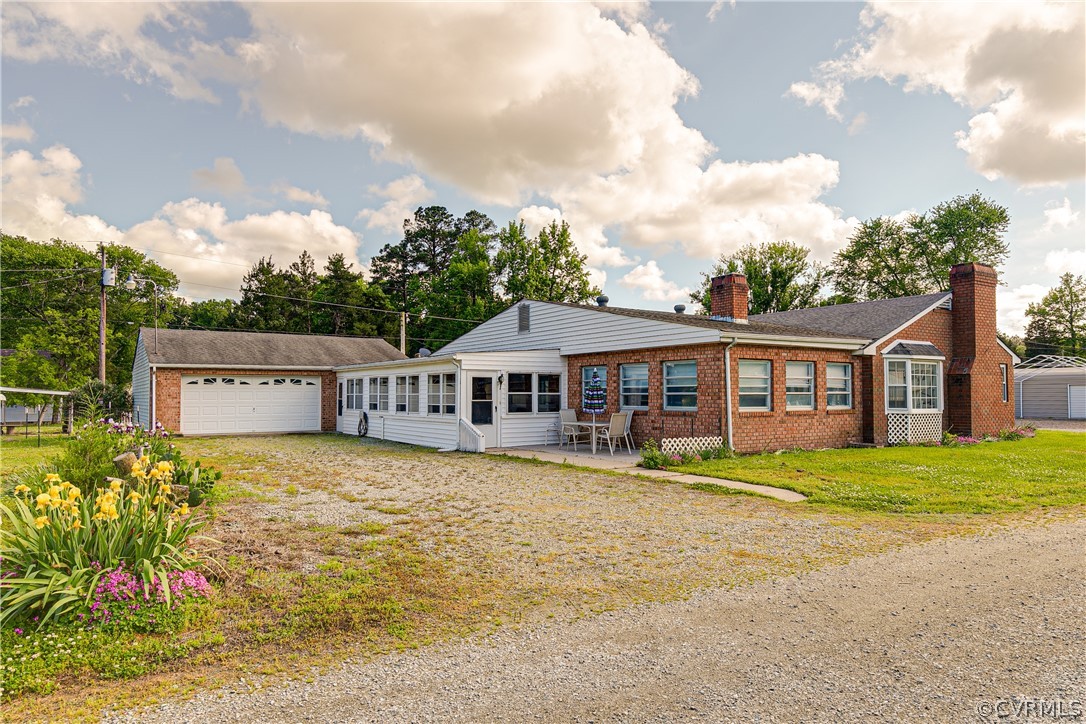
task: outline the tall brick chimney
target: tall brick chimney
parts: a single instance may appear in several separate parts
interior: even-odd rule
[[[749,287],[745,275],[737,272],[733,272],[724,275],[712,278],[710,285],[710,316],[727,321],[747,324]]]
[[[994,268],[983,264],[973,262],[954,265],[949,272],[952,297],[952,358],[947,373],[947,410],[951,429],[959,434],[977,436],[996,433],[1014,426],[1013,405],[1002,401],[1001,363],[1009,365],[1010,360],[998,345],[996,333],[996,290],[998,278]]]

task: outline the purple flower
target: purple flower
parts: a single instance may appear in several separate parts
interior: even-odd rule
[[[23,634],[23,630],[20,628],[15,628],[14,630],[14,634],[20,636]]]

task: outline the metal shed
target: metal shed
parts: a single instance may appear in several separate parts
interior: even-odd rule
[[[1086,419],[1086,358],[1040,355],[1023,362],[1015,366],[1015,382],[1017,387],[1016,404],[1016,417],[1028,419]]]

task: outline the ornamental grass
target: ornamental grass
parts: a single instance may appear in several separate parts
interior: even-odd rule
[[[103,576],[123,566],[140,582],[144,596],[171,606],[178,573],[192,569],[203,561],[191,544],[202,537],[194,535],[206,524],[206,518],[194,515],[187,502],[174,501],[174,462],[141,457],[126,478],[106,478],[102,485],[86,491],[50,472],[37,485],[19,484],[12,506],[0,506],[7,520],[0,537],[3,572],[0,582],[0,626],[22,620],[37,622],[39,627],[50,621],[89,613],[93,598]]]

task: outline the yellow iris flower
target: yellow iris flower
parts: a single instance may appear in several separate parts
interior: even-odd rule
[[[54,485],[49,488],[48,493],[50,497],[55,498],[59,497],[62,490],[61,486]]]
[[[179,510],[180,515],[189,515],[189,505],[186,503],[182,503]]]
[[[57,483],[61,482],[61,478],[58,474],[54,473],[50,473],[45,476],[44,483]]]
[[[110,485],[110,490],[116,493],[120,491],[122,486],[121,481],[117,480],[113,480]]]
[[[30,493],[30,488],[23,484],[21,484],[15,487],[14,493],[19,494]]]
[[[79,519],[75,519],[72,524],[70,530],[80,530],[84,528],[84,527]]]
[[[41,529],[49,524],[49,519],[45,516],[40,516],[35,519],[35,526],[37,529]]]
[[[160,489],[162,494],[170,494],[171,492],[171,486],[168,484],[163,484]]]
[[[40,510],[45,508],[49,505],[51,498],[47,493],[40,493],[36,498],[36,508]]]
[[[133,491],[125,498],[130,501],[138,502],[142,497],[139,493]]]

